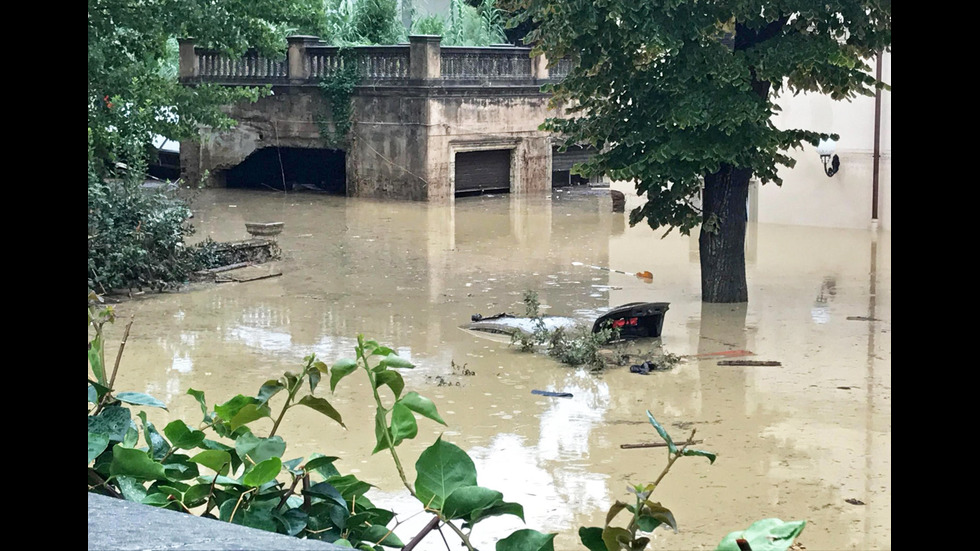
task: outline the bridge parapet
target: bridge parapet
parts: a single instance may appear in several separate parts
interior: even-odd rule
[[[290,36],[286,56],[275,59],[266,58],[251,49],[242,58],[233,58],[217,50],[195,46],[190,38],[181,41],[180,78],[183,83],[212,83],[232,85],[293,84],[315,84],[323,78],[335,74],[353,60],[364,84],[382,84],[389,81],[424,80],[440,86],[478,82],[482,84],[541,84],[565,77],[571,65],[563,59],[549,71],[545,58],[531,58],[529,47],[505,46],[473,47],[439,46],[440,37],[431,36],[411,36],[409,44],[381,46],[357,46],[349,48],[345,56],[340,47],[329,45],[312,36]]]

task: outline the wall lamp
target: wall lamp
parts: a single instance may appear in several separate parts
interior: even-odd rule
[[[817,147],[817,151],[823,164],[825,173],[829,177],[835,176],[840,166],[840,161],[838,155],[834,154],[836,143],[834,139],[825,140],[821,139]]]

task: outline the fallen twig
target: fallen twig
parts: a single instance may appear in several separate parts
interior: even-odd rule
[[[621,449],[649,448],[660,447],[666,447],[669,445],[665,442],[657,442],[653,443],[622,444],[620,444]],[[701,443],[704,440],[687,440],[689,441],[675,443],[675,446],[681,446]]]
[[[237,282],[246,282],[280,276],[283,274],[279,272],[277,273],[267,274],[261,275],[245,278],[239,278],[233,277],[227,278],[215,279],[216,283]]]
[[[775,361],[742,360],[741,360],[719,360],[717,365],[736,366],[781,366],[781,362]]]

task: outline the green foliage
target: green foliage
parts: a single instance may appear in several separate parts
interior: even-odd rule
[[[635,180],[639,194],[647,193],[647,204],[632,212],[631,224],[646,219],[652,227],[676,227],[686,234],[700,222],[701,214],[696,202],[704,176],[718,172],[724,165],[750,170],[764,182],[782,183],[776,173],[778,165],[793,166],[785,152],[806,142],[815,145],[824,134],[798,129],[778,130],[770,121],[778,109],[773,100],[780,91],[815,91],[840,99],[873,94],[878,84],[870,74],[869,58],[882,49],[891,49],[891,4],[862,0],[838,0],[816,10],[809,4],[798,2],[776,5],[764,1],[712,3],[710,7],[692,0],[668,3],[615,0],[598,4],[570,4],[553,0],[530,0],[519,18],[529,18],[540,24],[529,36],[537,52],[545,52],[550,60],[568,57],[578,65],[555,89],[554,103],[579,102],[567,118],[551,118],[544,126],[567,137],[569,143],[589,143],[605,151],[582,167],[586,174],[605,173],[618,180]],[[723,41],[726,31],[734,31],[733,46]]]
[[[186,392],[201,406],[202,420],[193,426],[181,419],[171,421],[160,433],[142,410],[134,415],[128,405],[166,408],[164,404],[145,394],[115,391],[112,387],[125,341],[121,345],[111,374],[105,367],[104,325],[116,322],[114,308],[102,306],[102,297],[90,291],[88,319],[89,330],[88,491],[297,537],[320,540],[369,551],[406,547],[390,526],[395,513],[375,507],[365,495],[373,486],[350,475],[343,475],[333,466],[338,457],[318,454],[286,460],[287,444],[277,433],[287,411],[298,406],[311,408],[346,428],[340,413],[325,398],[315,395],[324,376],[329,377],[331,394],[344,378],[362,369],[370,384],[376,405],[375,419],[376,451],[388,450],[405,487],[437,520],[412,540],[416,543],[438,524],[451,528],[469,551],[476,551],[468,538],[476,524],[493,516],[512,515],[525,520],[522,504],[504,501],[502,493],[479,484],[475,464],[465,451],[440,437],[420,454],[415,464],[416,483],[409,482],[396,448],[403,441],[417,436],[416,414],[446,426],[434,403],[413,391],[404,393],[404,379],[397,370],[415,367],[388,347],[358,336],[354,359],[341,359],[329,366],[312,354],[306,357],[299,373],[285,372],[280,378],[265,381],[253,396],[239,394],[209,409],[204,392],[190,389]],[[645,550],[650,532],[663,525],[678,529],[672,511],[649,499],[653,491],[679,456],[702,456],[714,463],[715,453],[678,447],[649,411],[648,419],[668,445],[668,464],[654,483],[627,487],[636,496],[633,504],[617,501],[608,512],[604,527],[580,527],[580,541],[591,551]],[[760,551],[784,551],[806,524],[764,519],[746,530],[728,534],[716,551],[734,551],[733,540],[745,537]],[[498,540],[496,551],[553,551],[555,535],[522,528]],[[625,509],[633,515],[626,527],[611,526],[612,520]],[[271,422],[271,428],[264,436],[258,428]],[[535,296],[528,294],[528,309],[534,308]],[[280,411],[273,414],[273,400]]]
[[[350,49],[341,49],[339,53],[342,63],[342,67],[331,75],[322,77],[318,85],[322,96],[329,102],[333,127],[332,131],[324,115],[319,115],[317,119],[321,136],[328,145],[344,148],[349,140],[349,133],[352,126],[353,105],[352,101],[354,89],[360,79],[356,60]]]
[[[367,44],[396,44],[407,39],[405,28],[401,23],[397,11],[397,0],[357,0],[354,4],[354,13],[352,21],[354,34]]]
[[[769,518],[757,521],[744,531],[736,531],[729,534],[720,542],[714,551],[740,551],[737,539],[744,539],[753,551],[787,551],[805,527],[806,521],[799,521],[785,522],[777,518]]]
[[[131,0],[96,0],[88,4],[88,97],[89,288],[103,293],[126,288],[167,289],[183,283],[194,268],[194,253],[182,245],[191,230],[185,223],[190,211],[169,193],[151,193],[142,189],[150,143],[155,134],[174,140],[197,139],[201,126],[220,131],[235,123],[221,111],[221,106],[239,101],[255,101],[269,89],[204,85],[184,86],[177,80],[177,38],[192,36],[198,45],[214,47],[238,56],[251,46],[270,56],[284,50],[287,33],[316,30],[322,13],[315,0],[262,0],[255,2],[180,0],[138,2]]]
[[[590,327],[575,327],[570,330],[562,327],[549,330],[539,312],[540,303],[536,292],[528,289],[524,294],[525,314],[532,322],[533,328],[530,332],[518,331],[511,336],[511,343],[517,345],[522,352],[529,352],[542,345],[546,346],[548,354],[565,364],[573,366],[586,366],[595,370],[603,369],[607,364],[600,354],[603,347],[619,338],[619,330],[610,326],[603,327],[597,332],[593,333]]]
[[[187,391],[202,407],[203,419],[194,427],[179,419],[169,423],[160,434],[142,411],[134,415],[127,405],[165,407],[157,399],[136,393],[114,392],[111,386],[114,375],[105,373],[103,326],[116,320],[112,307],[102,307],[99,295],[89,294],[89,365],[88,474],[90,491],[180,511],[201,510],[200,515],[292,536],[335,542],[343,540],[358,548],[403,547],[403,543],[387,527],[395,515],[390,511],[376,508],[364,494],[371,486],[350,475],[342,476],[332,464],[337,458],[314,453],[305,462],[303,457],[285,460],[287,444],[275,434],[287,411],[298,406],[311,408],[343,426],[342,418],[326,399],[315,395],[322,375],[329,374],[331,368],[310,354],[298,374],[287,372],[278,379],[266,381],[253,397],[239,394],[209,410],[203,391]],[[269,402],[279,396],[281,408],[275,419]],[[264,436],[258,432],[258,424],[272,422],[271,430]],[[426,408],[412,401],[413,407]]]
[[[669,435],[648,410],[647,417],[658,433],[667,442],[668,463],[654,482],[628,486],[627,491],[634,495],[633,503],[617,501],[609,508],[604,527],[581,527],[579,531],[580,540],[589,551],[618,551],[622,550],[639,551],[647,548],[650,538],[644,534],[650,533],[660,526],[667,526],[677,532],[677,524],[673,514],[669,509],[650,499],[653,492],[668,472],[676,460],[684,456],[703,456],[713,463],[716,457],[714,453],[698,450],[688,449],[686,445],[679,450]],[[615,526],[611,524],[615,517],[624,510],[633,515],[625,526]],[[690,438],[692,442],[696,431],[692,431]]]
[[[441,16],[437,14],[432,14],[418,19],[412,23],[412,34],[417,35],[425,35],[444,36],[446,27],[445,19]]]
[[[532,55],[544,53],[552,63],[564,58],[572,62],[574,68],[560,83],[546,88],[553,92],[552,106],[569,106],[562,116],[550,118],[541,127],[559,134],[565,145],[589,144],[601,152],[573,169],[584,176],[601,175],[633,183],[646,202],[629,213],[631,226],[644,221],[652,228],[676,228],[686,236],[703,221],[713,221],[702,248],[703,298],[706,302],[744,302],[744,267],[730,289],[716,288],[717,282],[733,275],[727,272],[717,257],[730,250],[744,262],[744,206],[750,177],[781,185],[778,168],[795,166],[787,151],[833,136],[806,129],[778,129],[772,121],[779,108],[775,101],[780,93],[816,92],[847,100],[888,86],[872,77],[871,57],[891,47],[891,3],[872,0],[835,0],[817,5],[806,1],[729,0],[707,3],[696,0],[646,1],[610,0],[594,3],[557,0],[503,0],[502,7],[515,15],[509,26],[532,22],[535,27],[525,38],[533,46]]]
[[[445,30],[440,34],[444,37],[441,44],[451,46],[484,46],[506,42],[506,37],[503,31],[505,23],[502,13],[496,6],[495,0],[482,0],[478,6],[470,6],[463,0],[450,0],[449,15],[445,23]]]

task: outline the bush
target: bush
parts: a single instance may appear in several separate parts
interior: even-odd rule
[[[196,249],[185,247],[184,239],[195,231],[187,222],[191,212],[187,204],[176,195],[176,190],[165,188],[153,190],[143,189],[140,169],[119,179],[102,178],[90,164],[88,180],[88,287],[101,293],[130,289],[148,289],[158,291],[174,288],[188,281],[190,273],[203,267]]]

